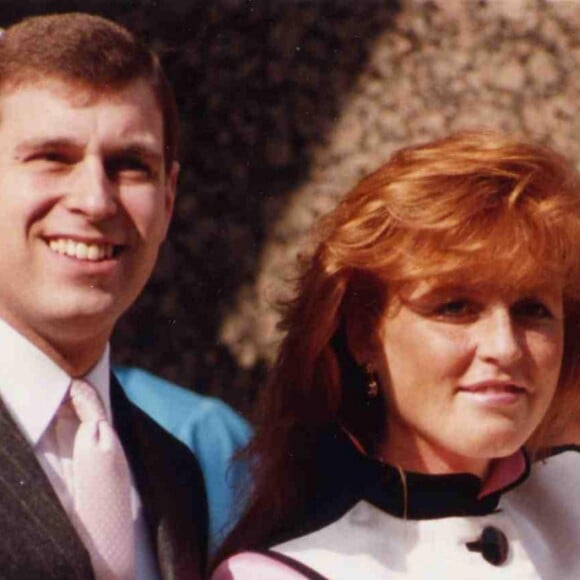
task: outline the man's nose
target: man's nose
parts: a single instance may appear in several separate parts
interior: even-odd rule
[[[506,306],[498,306],[490,309],[488,313],[484,316],[478,325],[478,353],[481,359],[504,367],[513,364],[521,359],[523,351],[519,329],[511,314],[510,309]]]
[[[65,200],[66,207],[73,212],[82,214],[90,221],[98,222],[109,218],[117,212],[117,190],[114,182],[110,179],[102,162],[97,159],[87,159],[77,167],[70,184]]]

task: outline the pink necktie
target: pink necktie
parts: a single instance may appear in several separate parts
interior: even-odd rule
[[[131,580],[135,578],[135,560],[130,489],[130,475],[128,465],[118,437],[107,420],[103,406],[95,389],[83,380],[73,380],[70,390],[71,403],[80,421],[74,440],[73,455],[74,499],[75,512],[78,518],[77,528],[90,554],[97,580]]]

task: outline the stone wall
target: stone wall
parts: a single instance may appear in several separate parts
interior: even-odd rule
[[[580,91],[580,2],[532,0],[478,1],[445,0],[435,1],[339,0],[317,1],[152,0],[114,1],[80,0],[68,2],[10,0],[0,5],[0,25],[29,13],[78,9],[104,14],[134,29],[159,50],[175,86],[183,119],[182,175],[175,219],[157,270],[146,292],[119,326],[113,342],[116,360],[145,367],[186,386],[222,397],[248,412],[278,342],[274,304],[288,286],[294,258],[313,219],[328,209],[366,172],[378,165],[396,148],[467,127],[486,126],[515,132],[554,146],[576,161],[580,160],[580,117],[577,113]]]

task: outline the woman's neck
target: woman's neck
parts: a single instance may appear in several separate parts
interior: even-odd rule
[[[440,448],[424,438],[416,437],[388,437],[376,447],[375,454],[378,459],[406,471],[429,474],[470,473],[484,479],[489,469],[491,460],[487,458],[475,458],[458,455]]]

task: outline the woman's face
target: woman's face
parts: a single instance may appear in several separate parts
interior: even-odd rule
[[[436,473],[465,471],[483,475],[491,459],[512,454],[525,442],[544,416],[557,386],[563,351],[563,315],[561,287],[542,287],[527,291],[508,289],[495,284],[484,287],[472,284],[454,285],[423,281],[402,292],[393,301],[382,321],[378,333],[379,343],[374,360],[385,393],[387,409],[387,432],[379,451],[383,459],[409,470]]]

